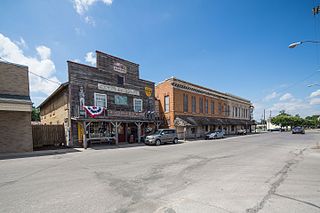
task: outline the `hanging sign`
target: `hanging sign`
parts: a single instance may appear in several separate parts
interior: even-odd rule
[[[149,98],[152,94],[152,88],[148,87],[145,87],[145,93]]]
[[[97,116],[102,115],[104,111],[104,107],[92,106],[83,106],[83,107],[89,115],[90,117],[95,118]]]

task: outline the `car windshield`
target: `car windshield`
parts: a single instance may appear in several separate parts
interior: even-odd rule
[[[153,134],[158,135],[160,135],[161,131],[159,130],[158,130]]]

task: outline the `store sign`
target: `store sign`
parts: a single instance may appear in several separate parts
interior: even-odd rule
[[[108,115],[108,116],[119,117],[138,118],[143,118],[145,117],[145,113],[140,112],[124,111],[109,110],[107,111]]]
[[[127,73],[127,67],[124,65],[118,62],[115,62],[113,67],[115,71],[122,73],[125,73],[123,74]]]
[[[125,88],[119,87],[108,85],[98,83],[98,88],[99,90],[103,90],[117,93],[122,93],[126,94],[139,96],[140,95],[139,91],[131,89],[127,89]]]
[[[148,87],[145,87],[145,92],[146,96],[150,97],[152,94],[152,88]]]
[[[125,96],[115,95],[115,104],[118,105],[127,105],[128,103],[128,101],[127,96]]]

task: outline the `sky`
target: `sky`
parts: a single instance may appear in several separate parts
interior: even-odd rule
[[[305,43],[293,49],[287,48],[290,43],[303,40],[320,40],[320,15],[313,16],[311,10],[316,5],[320,5],[320,0],[248,0],[244,1],[232,0],[219,1],[215,0],[94,0],[1,0],[0,8],[0,57],[6,61],[27,65],[30,72],[30,81],[31,99],[36,107],[62,83],[67,81],[67,60],[95,66],[95,51],[98,50],[140,64],[140,77],[157,83],[172,76],[213,89],[229,93],[251,100],[255,108],[254,118],[259,121],[266,109],[266,117],[277,115],[281,109],[291,114],[305,115],[320,114],[320,44]],[[51,80],[49,81],[35,76],[40,75]],[[315,83],[319,85],[307,86]]]

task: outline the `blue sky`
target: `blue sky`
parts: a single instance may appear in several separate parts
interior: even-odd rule
[[[44,76],[54,81],[63,82],[67,81],[67,60],[75,60],[89,65],[95,57],[89,53],[99,50],[140,64],[140,74],[142,78],[158,82],[173,76],[217,90],[234,94],[251,100],[255,106],[255,118],[259,120],[264,108],[274,116],[279,110],[284,109],[293,114],[305,115],[320,113],[320,87],[307,87],[308,84],[320,82],[320,52],[319,45],[305,44],[293,49],[287,48],[291,42],[310,39],[319,40],[320,26],[319,18],[312,15],[311,10],[315,4],[320,4],[319,0],[266,0],[262,1],[252,0],[243,1],[229,0],[225,1],[209,0],[177,1],[165,0],[50,0],[18,1],[2,0],[0,10],[0,52],[0,57],[12,62],[29,65],[30,71]],[[30,75],[32,101],[37,105],[58,85]]]

